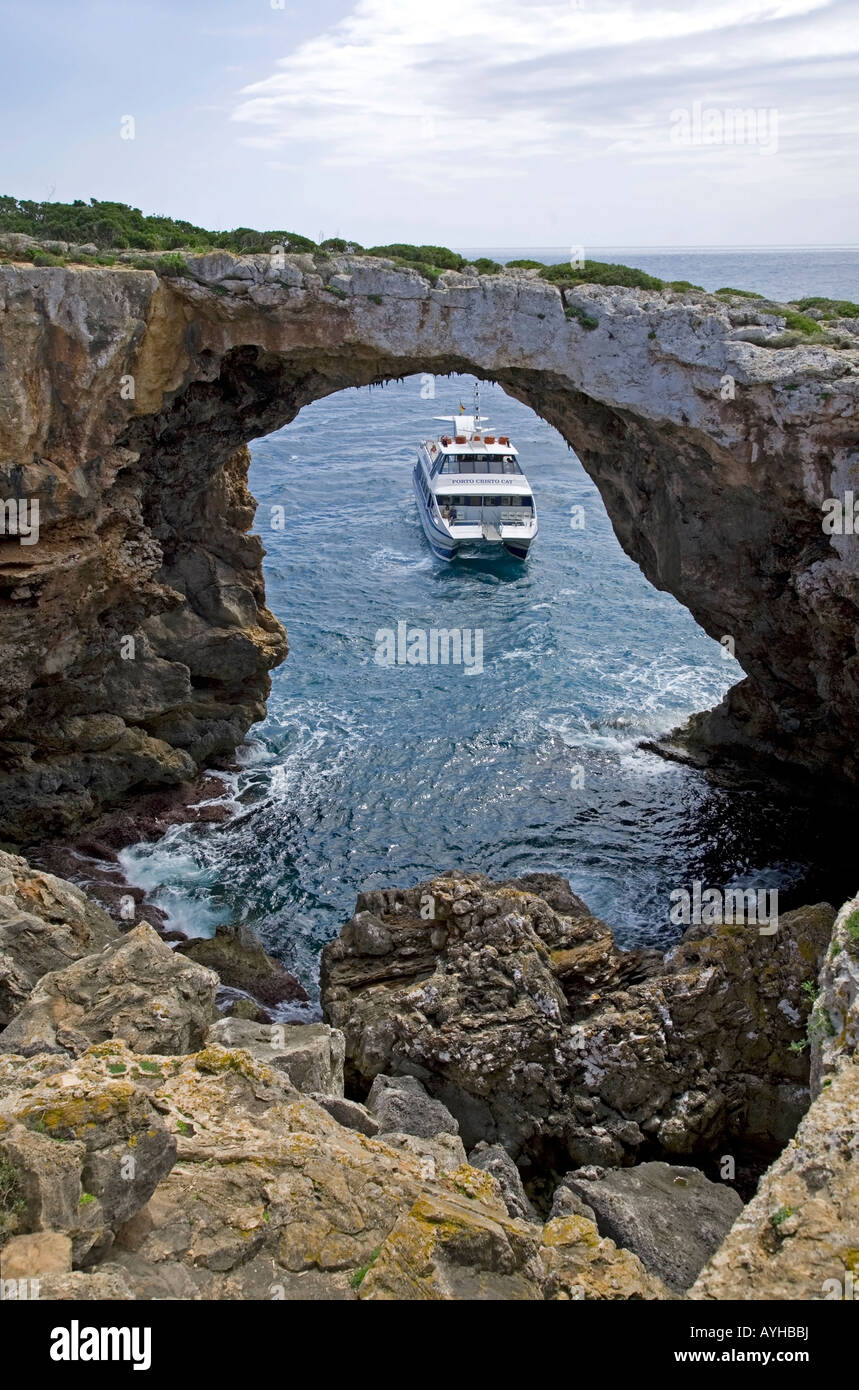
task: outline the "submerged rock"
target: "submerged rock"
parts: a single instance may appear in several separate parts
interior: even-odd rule
[[[284,1002],[306,1002],[309,996],[298,980],[279,963],[267,954],[256,932],[246,924],[235,926],[219,925],[212,938],[198,938],[180,943],[177,949],[184,955],[204,966],[216,971],[223,985],[238,989],[251,996],[264,1006],[272,1007]]]

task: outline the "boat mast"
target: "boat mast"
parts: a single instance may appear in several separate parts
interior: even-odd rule
[[[474,426],[476,430],[479,427],[480,413],[479,386],[479,382],[475,380],[474,393]]]

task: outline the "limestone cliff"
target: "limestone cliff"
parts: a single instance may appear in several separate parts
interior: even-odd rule
[[[470,371],[495,380],[559,428],[598,485],[621,543],[655,585],[673,592],[713,637],[731,636],[747,679],[693,731],[696,749],[776,757],[801,769],[825,769],[853,784],[857,777],[859,563],[854,537],[823,534],[820,504],[855,484],[859,350],[830,342],[785,347],[784,318],[747,300],[725,301],[700,293],[581,286],[564,294],[523,271],[486,277],[447,271],[434,286],[417,273],[364,257],[189,257],[184,274],[168,279],[130,268],[0,266],[0,501],[40,501],[38,543],[7,532],[0,543],[0,836],[19,841],[71,828],[132,790],[175,783],[230,754],[251,723],[262,717],[270,670],[287,651],[282,627],[264,605],[260,541],[249,534],[254,504],[246,489],[247,442],[288,422],[304,404],[337,390],[416,372]]]

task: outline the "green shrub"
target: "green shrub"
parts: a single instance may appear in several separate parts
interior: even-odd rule
[[[568,320],[576,320],[582,328],[591,331],[598,327],[598,319],[587,312],[579,306],[567,306],[564,311],[565,315]]]
[[[784,310],[785,324],[788,331],[799,332],[811,336],[820,335],[823,331],[819,322],[805,315],[788,310]]]
[[[480,257],[470,263],[482,274],[493,274],[499,272],[503,268],[501,264],[489,258]]]
[[[796,302],[796,307],[802,311],[813,309],[820,311],[824,318],[852,318],[859,317],[859,305],[851,301],[831,299],[822,297],[808,297]]]
[[[638,269],[617,264],[585,260],[583,268],[574,268],[566,263],[543,267],[540,277],[561,288],[585,283],[659,290],[665,287],[665,282]]]
[[[506,262],[506,266],[509,268],[535,269],[542,270],[546,268],[546,263],[531,259],[517,259]]]
[[[36,251],[33,255],[32,259],[34,265],[41,268],[48,267],[55,267],[64,266],[66,262],[65,258],[45,251]]]
[[[159,276],[172,277],[183,275],[188,271],[185,259],[181,254],[175,252],[161,257],[152,263],[150,268],[154,269]]]
[[[719,288],[715,293],[719,296],[738,296],[751,299],[763,299],[764,295],[754,292],[728,287]]]
[[[290,251],[313,250],[316,244],[311,239],[285,230],[259,231],[249,228],[238,228],[228,232],[216,232],[201,228],[187,221],[159,215],[144,215],[141,210],[122,203],[96,200],[59,203],[20,200],[4,194],[0,199],[0,231],[21,232],[43,240],[62,240],[76,244],[95,243],[99,248],[148,250],[169,252],[184,248],[193,248],[201,252],[217,248],[247,253],[270,251],[273,244],[283,244]]]
[[[684,280],[668,282],[668,288],[679,292],[691,290],[698,291],[702,291],[703,287]]]
[[[319,244],[319,248],[326,251],[340,253],[358,253],[363,251],[361,244],[351,240],[346,240],[339,237],[328,238]]]
[[[369,248],[365,253],[371,256],[384,257],[425,266],[437,267],[438,271],[446,269],[459,270],[467,263],[464,257],[447,248],[430,245],[416,245],[401,243],[395,243],[387,245]]]

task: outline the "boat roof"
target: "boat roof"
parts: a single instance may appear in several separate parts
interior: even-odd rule
[[[451,439],[451,444],[440,446],[441,437],[425,441],[426,445],[434,444],[443,448],[445,452],[456,453],[461,451],[494,453],[517,456],[519,452],[506,435],[502,437],[508,442],[500,444],[498,435],[484,426],[482,430],[476,430],[465,423],[474,417],[456,417],[456,423],[449,436],[445,431],[445,436]],[[489,433],[489,443],[485,437],[485,433]],[[463,442],[455,442],[462,437]]]

